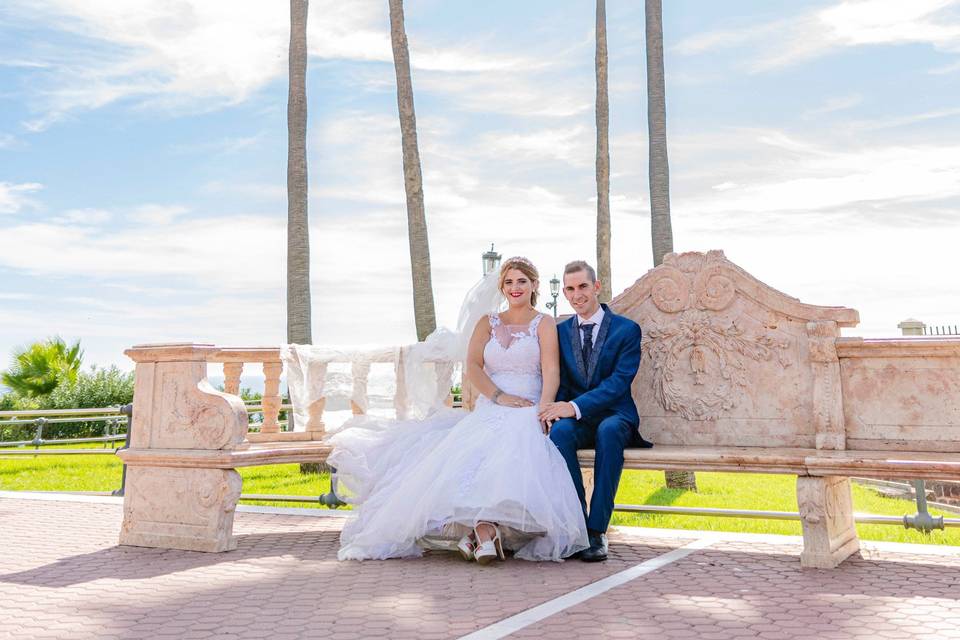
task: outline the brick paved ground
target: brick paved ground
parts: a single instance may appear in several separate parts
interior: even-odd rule
[[[341,518],[249,513],[237,513],[238,550],[223,555],[123,547],[114,544],[122,515],[118,504],[63,502],[0,498],[0,534],[5,544],[0,559],[0,638],[302,638],[451,638],[461,636],[684,545],[690,540],[632,528],[612,535],[611,561],[592,565],[579,562],[533,564],[515,560],[481,569],[449,554],[429,554],[422,559],[341,564],[335,560]],[[916,547],[867,552],[834,571],[800,570],[797,543],[745,542],[734,536],[518,631],[515,637],[777,638],[960,638],[960,553],[916,554]]]

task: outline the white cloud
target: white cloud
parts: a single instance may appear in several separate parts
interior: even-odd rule
[[[180,153],[190,153],[209,154],[213,153],[224,154],[231,154],[256,147],[267,137],[265,131],[249,136],[228,136],[215,141],[177,144],[171,145],[171,149]]]
[[[157,226],[169,225],[173,220],[189,211],[187,207],[179,205],[144,204],[136,207],[129,216],[132,221],[146,225]]]
[[[960,18],[951,9],[960,5],[960,0],[844,0],[829,7],[757,25],[717,30],[688,37],[674,47],[675,51],[687,55],[700,54],[719,49],[754,45],[758,51],[749,61],[748,68],[755,72],[769,71],[818,57],[840,48],[869,45],[891,45],[915,43],[928,44],[941,51],[960,51]]]
[[[201,187],[204,192],[214,194],[231,193],[245,196],[251,198],[269,200],[286,200],[286,184],[263,183],[257,182],[244,182],[213,180],[206,183]]]
[[[738,188],[740,185],[734,182],[730,181],[726,181],[712,186],[712,189],[719,191],[726,191],[732,189]]]
[[[97,225],[102,224],[113,218],[112,213],[106,210],[93,208],[68,209],[61,215],[53,219],[54,222],[61,223],[83,225]]]
[[[104,209],[94,208],[79,208],[67,210],[49,220],[49,224],[65,226],[75,225],[79,227],[97,226],[118,218],[142,225],[153,227],[169,225],[176,218],[188,212],[188,208],[180,205],[142,204],[125,211],[117,212]]]
[[[582,125],[574,125],[566,128],[544,129],[529,132],[525,131],[499,131],[488,133],[482,136],[478,146],[488,154],[503,160],[562,161],[578,167],[589,167],[594,165],[595,160],[594,149],[595,131]]]
[[[275,279],[265,276],[263,269],[249,268],[252,256],[265,252],[276,256],[283,245],[282,221],[262,216],[237,215],[178,221],[165,220],[160,216],[136,226],[119,228],[108,235],[86,224],[58,221],[9,225],[0,229],[5,240],[15,246],[30,246],[30,252],[0,252],[0,266],[36,276],[45,276],[104,279],[109,282],[123,282],[142,278],[160,277],[202,287],[232,289],[261,286]]]
[[[82,36],[84,43],[32,49],[23,63],[49,69],[56,81],[35,90],[43,113],[20,123],[27,131],[40,132],[77,110],[96,109],[129,97],[139,104],[167,109],[204,110],[241,102],[286,73],[289,20],[289,4],[256,0],[175,0],[160,3],[149,0],[13,0],[7,10],[21,21]],[[309,53],[314,58],[392,62],[386,4],[370,0],[345,3],[334,0],[316,0],[311,3],[307,36]],[[462,73],[507,70],[531,66],[528,60],[483,51],[471,44],[441,48],[422,43],[415,37],[411,39],[411,64],[418,69]]]
[[[934,110],[916,114],[867,120],[856,120],[850,123],[850,127],[867,130],[872,130],[893,128],[910,125],[926,121],[952,117],[960,115],[960,108],[955,107]]]
[[[673,184],[673,211],[680,217],[695,220],[698,229],[739,229],[746,233],[777,234],[784,224],[797,230],[825,225],[858,233],[861,227],[960,223],[956,205],[960,200],[960,145],[952,141],[905,144],[850,145],[847,140],[828,138],[826,142],[817,142],[778,130],[736,129],[703,137],[678,137],[672,148],[678,163],[684,167]]]
[[[17,184],[6,182],[0,182],[0,214],[9,213],[16,213],[26,206],[30,205],[33,203],[28,194],[34,193],[42,189],[42,185],[38,183],[21,183]]]
[[[470,74],[446,74],[442,73],[422,74],[415,79],[417,91],[424,90],[448,97],[455,108],[466,111],[496,113],[533,118],[565,118],[589,112],[593,107],[593,93],[592,78],[565,76],[564,85],[538,73],[514,72],[489,72]]]
[[[804,112],[803,117],[809,119],[822,115],[852,108],[862,103],[863,99],[861,95],[855,94],[850,95],[833,97],[826,100],[819,106]]]
[[[870,44],[891,44],[921,42],[930,43],[939,48],[951,49],[960,44],[960,23],[943,19],[937,15],[940,11],[958,4],[957,0],[913,0],[905,3],[900,0],[856,0],[843,2],[819,12],[817,16],[836,41],[847,46]]]

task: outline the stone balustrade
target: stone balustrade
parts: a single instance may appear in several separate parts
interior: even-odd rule
[[[264,377],[264,389],[261,402],[263,419],[258,432],[248,432],[247,437],[248,441],[266,441],[284,439],[290,439],[303,435],[320,437],[323,431],[322,422],[318,419],[315,423],[306,425],[302,432],[294,434],[281,431],[279,417],[282,400],[280,392],[280,384],[283,366],[280,356],[280,348],[228,348],[218,349],[209,356],[207,363],[222,363],[224,376],[224,392],[239,397],[241,377],[247,364],[259,364]]]
[[[215,349],[205,360],[209,363],[222,363],[224,379],[224,392],[239,396],[241,378],[247,365],[254,365],[262,371],[264,378],[264,390],[261,403],[263,419],[258,431],[249,431],[246,439],[251,442],[278,442],[320,440],[326,431],[323,418],[327,397],[324,393],[324,384],[329,364],[349,364],[351,381],[350,406],[353,415],[365,415],[369,408],[368,382],[372,364],[388,364],[394,367],[396,382],[394,404],[398,417],[406,417],[408,392],[401,357],[401,350],[390,348],[374,349],[331,350],[324,356],[312,358],[309,364],[310,372],[320,383],[315,393],[318,397],[307,406],[308,419],[300,423],[291,419],[292,429],[281,430],[279,417],[283,399],[280,392],[281,377],[285,373],[281,347],[231,347]],[[457,363],[445,361],[429,361],[435,368],[438,396],[443,396],[445,404],[452,405],[453,398],[449,390],[449,381]]]

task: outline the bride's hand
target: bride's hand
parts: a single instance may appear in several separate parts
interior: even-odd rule
[[[509,394],[503,393],[498,396],[497,403],[502,406],[518,408],[533,406],[534,403],[525,398]]]

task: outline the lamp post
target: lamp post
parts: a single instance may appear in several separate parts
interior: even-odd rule
[[[491,272],[495,271],[499,268],[502,256],[494,251],[494,245],[492,242],[490,250],[482,254],[483,275],[485,276]]]
[[[553,301],[551,302],[547,302],[545,306],[549,309],[553,309],[553,315],[556,320],[557,316],[557,299],[559,294],[560,282],[555,276],[549,281],[550,287],[550,291]]]

